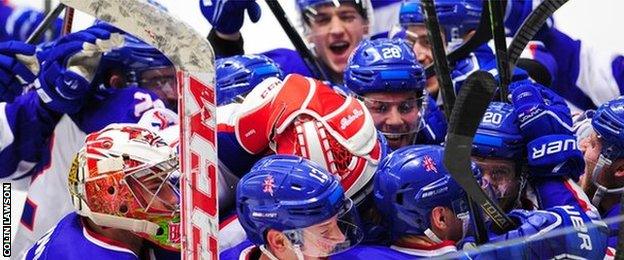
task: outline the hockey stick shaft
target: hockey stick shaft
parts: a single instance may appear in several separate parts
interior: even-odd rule
[[[455,102],[455,94],[452,82],[450,76],[450,69],[446,58],[445,49],[441,34],[440,35],[441,30],[435,7],[434,0],[421,0],[421,8],[424,12],[426,26],[429,40],[432,45],[432,52],[434,63],[434,67],[443,100],[443,104],[446,116],[449,117]]]
[[[499,87],[500,99],[503,103],[507,101],[508,86],[511,81],[511,74],[507,49],[505,32],[503,20],[504,20],[504,9],[506,2],[501,0],[488,0],[488,7],[490,14],[490,22],[492,33],[492,37],[494,40],[497,65],[499,76]]]
[[[451,114],[445,148],[444,166],[448,169],[452,176],[465,191],[484,211],[491,219],[498,229],[505,231],[515,228],[517,226],[492,199],[486,195],[478,183],[471,170],[471,156],[473,139],[482,118],[491,100],[496,87],[496,81],[492,75],[484,71],[476,71],[466,79],[457,99],[457,104]]]
[[[433,0],[423,0],[421,3],[425,16],[425,26],[426,24],[429,39],[432,44],[432,51],[435,66],[436,74],[442,95],[444,108],[448,119],[455,103],[455,94],[452,82],[450,76],[450,72],[445,53],[445,49],[442,40],[441,31],[435,7]],[[476,241],[478,245],[483,244],[489,241],[483,220],[480,214],[478,207],[471,198],[468,198],[469,207],[473,217],[473,223],[476,228]]]
[[[28,38],[25,42],[29,44],[34,44],[39,41],[45,32],[53,22],[60,14],[65,8],[66,7],[64,4],[60,3],[55,9],[48,13],[44,19],[37,27],[33,32]]]
[[[516,33],[508,49],[510,67],[510,71],[512,71],[522,52],[527,45],[529,41],[533,39],[539,30],[549,17],[553,15],[555,11],[559,9],[563,5],[569,1],[567,0],[544,0],[536,9],[532,11],[530,15],[525,20],[518,31]]]
[[[310,70],[315,78],[325,80],[330,80],[330,79],[316,58],[312,53],[303,40],[300,35],[293,26],[288,19],[280,3],[276,0],[265,0],[268,6],[281,26],[295,48],[304,61],[309,70]]]
[[[466,57],[478,47],[488,42],[492,37],[490,27],[490,23],[489,10],[486,8],[484,8],[481,15],[479,24],[474,35],[458,48],[452,51],[446,56],[449,64],[453,64],[462,59]],[[436,72],[433,64],[426,67],[426,77],[428,78],[434,76]],[[487,0],[483,0],[483,6],[487,6]]]

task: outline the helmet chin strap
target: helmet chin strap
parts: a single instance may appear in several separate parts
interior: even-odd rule
[[[425,236],[426,236],[435,243],[440,243],[444,242],[429,228],[424,231]]]
[[[601,154],[595,167],[592,173],[592,182],[597,188],[597,189],[592,199],[592,204],[597,207],[599,207],[601,201],[605,194],[619,194],[624,193],[624,187],[614,188],[610,189],[598,183],[597,178],[599,174],[601,174],[602,169],[611,165],[613,160],[608,159],[602,154]]]
[[[271,252],[267,249],[265,245],[260,245],[259,248],[263,254],[267,256],[270,260],[280,260]],[[304,258],[300,248],[299,245],[295,245],[293,248],[298,260],[304,260]]]

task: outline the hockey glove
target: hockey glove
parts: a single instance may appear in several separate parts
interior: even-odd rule
[[[520,131],[527,145],[528,157],[531,178],[540,178],[554,176],[566,176],[576,180],[583,171],[584,167],[583,157],[572,131],[572,122],[570,111],[560,97],[538,84],[525,81],[512,83],[512,102],[517,113],[520,126]]]
[[[524,210],[514,210],[509,215],[520,223],[519,228],[491,238],[490,243],[493,250],[489,251],[485,249],[475,258],[482,259],[553,259],[567,254],[586,259],[601,259],[606,249],[608,232],[607,226],[600,222],[594,222],[579,209],[570,205],[566,206],[554,207],[547,210],[528,211]],[[504,240],[504,244],[495,244]]]
[[[61,39],[52,47],[40,56],[45,57],[42,63],[41,73],[35,82],[35,87],[41,100],[47,108],[60,113],[76,113],[82,106],[86,97],[90,94],[93,88],[90,84],[94,77],[102,54],[123,45],[124,39],[119,30],[109,26],[101,25],[96,25],[85,30],[68,35]]]
[[[203,15],[208,21],[218,32],[226,34],[232,34],[238,32],[242,27],[244,20],[244,11],[246,9],[251,21],[255,23],[261,18],[261,10],[259,5],[253,0],[199,0],[200,9]]]
[[[24,85],[31,83],[35,80],[36,76],[39,72],[39,63],[35,55],[35,46],[17,41],[0,42],[0,102],[13,102],[14,98],[22,94]]]
[[[438,145],[445,141],[446,134],[448,125],[445,117],[442,111],[440,110],[435,101],[431,96],[427,96],[427,100],[426,107],[422,107],[425,111],[421,123],[423,126],[418,133],[416,141],[417,144],[434,144]]]

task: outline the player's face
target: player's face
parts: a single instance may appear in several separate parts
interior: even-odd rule
[[[503,159],[487,158],[473,156],[473,160],[478,164],[482,171],[483,176],[482,178],[483,186],[489,186],[489,191],[493,192],[492,196],[499,201],[499,205],[505,210],[511,210],[515,205],[520,188],[520,180],[516,172],[516,164],[512,161]]]
[[[414,92],[395,92],[397,93],[387,92],[383,93],[368,93],[363,98],[365,104],[373,118],[376,128],[384,134],[390,147],[394,149],[407,145],[412,144],[415,133],[419,130],[421,98]]]
[[[413,43],[413,50],[418,60],[422,64],[426,67],[434,63],[433,59],[432,48],[427,35],[427,31],[424,25],[420,24],[415,24],[407,26],[408,42]],[[427,79],[426,88],[429,93],[437,93],[439,88],[436,77],[431,77]],[[444,32],[441,32],[442,39],[445,39]],[[446,41],[443,40],[444,48],[446,48]]]
[[[339,7],[329,4],[320,5],[315,9],[317,13],[308,17],[309,21],[310,33],[307,38],[314,44],[316,52],[320,59],[336,74],[342,75],[347,64],[348,58],[353,51],[367,33],[368,31],[368,21],[364,19],[353,5],[348,3],[342,3]]]
[[[303,236],[304,246],[303,244],[302,253],[307,256],[330,256],[338,244],[345,242],[346,237],[338,225],[338,216],[335,216],[326,221],[309,227],[304,229]]]
[[[584,174],[580,176],[579,181],[580,185],[583,189],[586,194],[591,197],[595,192],[595,188],[592,182],[592,175],[600,154],[602,147],[602,143],[594,132],[587,137],[583,139],[579,142],[579,148],[583,154],[584,159],[585,163],[585,169]]]
[[[177,99],[178,97],[177,90],[175,69],[172,67],[161,67],[163,68],[158,68],[142,71],[139,76],[139,82],[140,86],[153,92],[165,103],[168,108],[175,108],[175,104],[177,104]]]

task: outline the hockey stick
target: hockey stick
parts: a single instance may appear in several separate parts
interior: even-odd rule
[[[499,76],[499,90],[501,102],[507,102],[508,85],[511,83],[511,68],[509,64],[509,59],[507,50],[505,30],[503,21],[504,19],[504,8],[506,5],[506,1],[500,0],[488,0],[488,7],[491,21],[490,22],[492,32],[492,36],[494,40],[497,65]]]
[[[464,83],[457,99],[457,104],[451,114],[445,147],[444,164],[453,177],[471,198],[482,207],[484,211],[501,231],[507,231],[517,226],[492,199],[486,195],[473,175],[470,167],[471,163],[471,156],[473,139],[482,118],[489,104],[496,87],[496,81],[490,73],[483,71],[476,71],[469,76]]]
[[[450,76],[450,70],[446,59],[445,50],[440,33],[441,30],[439,24],[435,7],[433,0],[422,0],[421,4],[424,11],[426,25],[429,39],[432,44],[432,51],[436,73],[442,95],[444,108],[447,118],[450,117],[455,101],[455,94],[452,82]],[[471,198],[468,198],[468,205],[473,217],[472,221],[476,229],[475,235],[476,243],[479,245],[483,244],[489,241],[483,218],[481,216],[481,212],[478,207]]]
[[[567,0],[544,0],[536,9],[532,11],[530,15],[525,20],[514,36],[512,42],[508,48],[510,67],[510,71],[513,71],[514,67],[518,60],[518,59],[530,40],[532,40],[547,19],[551,16],[563,5],[569,1]]]
[[[328,76],[321,65],[316,58],[312,53],[303,40],[300,35],[295,29],[288,19],[283,9],[280,4],[277,0],[266,0],[266,3],[279,23],[301,57],[305,63],[308,68],[312,73],[315,78],[323,80],[331,80]]]
[[[476,30],[474,35],[458,48],[449,53],[446,57],[448,64],[453,64],[462,59],[466,57],[478,47],[488,42],[492,38],[492,34],[490,29],[490,25],[489,10],[486,8],[484,8],[481,15],[479,24]],[[426,77],[428,78],[434,76],[436,73],[434,64],[430,64],[426,69]],[[487,0],[483,0],[483,6],[487,6]]]
[[[182,246],[182,259],[218,259],[217,235],[218,231],[217,170],[216,123],[216,112],[214,84],[214,53],[208,41],[189,26],[159,8],[140,0],[60,0],[66,5],[105,21],[137,37],[158,49],[170,59],[176,68],[179,98],[180,134],[180,162],[182,175],[181,182],[181,226],[170,225],[170,230],[162,230],[173,239],[180,239]],[[183,237],[173,237],[179,230]]]
[[[44,19],[37,27],[33,32],[28,38],[25,42],[29,44],[34,44],[40,40],[44,33],[53,22],[60,14],[65,8],[66,7],[64,4],[60,3],[55,9],[48,13],[46,15]]]
[[[441,30],[435,7],[434,0],[421,0],[421,10],[424,10],[425,23],[429,40],[432,46],[432,53],[434,62],[433,66],[436,74],[443,100],[443,104],[446,116],[449,117],[455,102],[455,94],[452,82],[450,76],[450,70],[445,52],[442,38],[440,34]]]

